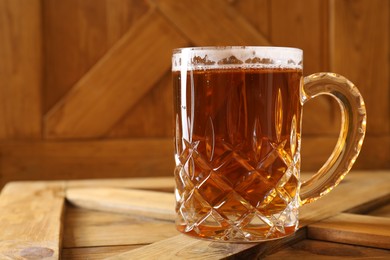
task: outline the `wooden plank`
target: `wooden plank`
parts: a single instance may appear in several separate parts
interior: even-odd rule
[[[109,246],[142,245],[148,244],[174,236],[178,234],[173,223],[170,221],[151,220],[150,218],[138,218],[134,216],[87,210],[68,206],[66,212],[64,224],[63,241],[63,248],[77,248]]]
[[[382,207],[384,211],[386,207],[386,205],[390,205],[390,193],[388,193],[388,194],[382,197],[378,198],[374,201],[372,201],[360,204],[357,206],[349,209],[343,212],[346,213],[361,214],[373,216],[382,216],[379,214],[386,214],[386,211],[380,212]],[[379,211],[376,213],[377,209]]]
[[[369,212],[369,215],[376,216],[385,217],[390,218],[390,203],[388,203],[388,204],[381,207],[377,208],[376,209]]]
[[[390,175],[385,171],[381,173],[376,173],[376,178],[368,179],[366,173],[352,173],[335,189],[329,194],[314,203],[305,206],[300,209],[301,229],[301,233],[305,226],[309,225],[318,221],[335,215],[347,209],[355,207],[360,204],[369,202],[388,195],[390,190]],[[140,259],[157,255],[166,256],[167,258],[175,256],[195,257],[195,251],[199,259],[213,257],[217,259],[242,252],[251,247],[255,246],[256,244],[249,247],[229,247],[225,250],[220,250],[216,253],[213,249],[209,249],[214,242],[202,241],[196,240],[179,235],[169,239],[163,240],[145,247],[127,252],[115,257],[119,259],[128,259],[133,258]],[[165,203],[161,202],[159,206],[167,208],[165,210],[173,210],[171,203]],[[130,200],[118,199],[121,195],[117,192],[115,200],[120,200],[122,203],[131,204]],[[200,248],[207,248],[201,252]],[[83,206],[88,204],[86,200]],[[144,214],[149,215],[145,210]],[[95,200],[91,198],[88,200]],[[108,201],[109,204],[113,203]]]
[[[369,110],[369,114],[367,126],[367,132],[373,135],[390,134],[390,73],[390,63],[388,58],[390,54],[390,8],[388,0],[358,1],[344,1],[331,1],[331,47],[330,51],[331,63],[331,71],[344,75],[357,85],[365,100],[366,105]]]
[[[0,198],[0,207],[1,211],[0,218],[0,259],[40,259],[44,258],[53,259],[58,259],[60,255],[62,228],[62,219],[64,203],[64,182],[58,182],[46,183],[44,182],[35,182],[28,185],[21,183],[12,183],[8,185],[2,190]]]
[[[268,256],[263,259],[270,260],[288,259],[295,260],[320,260],[343,259],[390,259],[390,252],[386,250],[372,248],[341,244],[321,241],[309,240],[304,240],[285,249],[281,250],[274,254]]]
[[[298,232],[294,235],[283,239],[261,243],[224,243],[212,242],[205,240],[195,239],[181,234],[177,236],[154,243],[146,246],[113,256],[107,259],[155,259],[153,258],[164,259],[224,259],[230,256],[243,257],[240,259],[251,259],[255,257],[259,257],[287,245],[303,239],[305,235],[304,232]]]
[[[367,178],[367,173],[363,172],[357,172],[349,173],[346,177],[332,192],[313,203],[308,204],[300,208],[300,212],[301,228],[308,225],[350,209],[355,208],[360,205],[374,203],[382,198],[388,198],[390,191],[390,175],[388,171],[376,172],[373,178]],[[168,193],[155,192],[149,191],[117,189],[113,188],[93,189],[83,188],[77,189],[67,189],[67,199],[79,207],[120,213],[135,214],[142,216],[153,216],[153,214],[168,220],[174,220],[173,196]],[[303,179],[310,177],[310,174],[302,174]],[[343,195],[348,193],[348,197]],[[137,199],[131,198],[136,197]]]
[[[71,203],[79,207],[96,210],[100,210],[118,213],[123,213],[135,216],[142,216],[166,220],[175,220],[175,214],[174,208],[175,204],[175,196],[171,193],[159,192],[130,189],[106,188],[71,188],[66,190],[66,199]]]
[[[269,39],[270,29],[270,5],[271,7],[270,1],[266,0],[247,0],[245,1],[229,1],[230,4],[246,19],[266,38]]]
[[[222,45],[270,45],[270,42],[251,24],[225,0],[205,1],[196,1],[186,0],[182,1],[170,0],[155,1],[155,3],[161,13],[190,40],[191,44],[197,46]]]
[[[86,260],[84,259],[102,260],[111,257],[120,253],[135,249],[143,245],[126,245],[124,246],[108,246],[92,247],[70,248],[66,248],[62,250],[61,259],[64,260]]]
[[[45,114],[64,95],[72,88],[73,84],[77,82],[123,35],[133,24],[147,12],[148,8],[147,4],[143,1],[139,1],[134,5],[134,1],[120,0],[103,0],[99,1],[89,0],[77,1],[79,0],[69,0],[65,1],[57,0],[44,0],[42,3],[42,17],[44,21],[43,26],[44,34],[45,70],[43,90],[43,110]]]
[[[42,79],[42,42],[41,38],[42,34],[41,23],[41,1],[35,0],[26,2],[10,0],[0,1],[0,67],[0,140],[5,139],[37,139],[41,137],[41,98],[40,94]]]
[[[127,138],[130,136],[134,138],[148,137],[155,138],[167,137],[172,135],[172,129],[173,125],[172,121],[173,109],[172,80],[171,71],[168,71],[150,91],[134,105],[122,119],[107,133],[107,137],[112,138]]]
[[[354,170],[373,170],[390,169],[390,136],[383,135],[381,136],[366,135],[361,151],[353,167]],[[337,138],[332,136],[319,136],[307,135],[303,129],[301,157],[302,157],[302,171],[316,171],[326,162],[335,146]]]
[[[312,203],[303,206],[300,210],[300,221],[301,225],[305,226],[335,215],[339,213],[366,203],[371,203],[375,204],[377,200],[383,197],[388,197],[390,192],[390,176],[389,171],[380,171],[376,172],[352,172],[347,175],[342,182],[327,195]]]
[[[48,138],[67,138],[100,137],[107,133],[116,122],[149,90],[170,67],[170,63],[165,61],[170,60],[171,50],[175,47],[188,43],[158,12],[152,10],[123,36],[121,40],[105,54],[103,58],[77,83],[68,94],[52,108],[45,118],[46,134]]]
[[[94,178],[118,178],[162,176],[173,176],[174,163],[173,158],[173,147],[171,139],[137,139],[133,140],[116,140],[98,141],[48,142],[12,143],[2,143],[2,155],[0,158],[0,171],[3,175],[2,183],[12,180],[39,180]]]
[[[174,189],[174,181],[173,175],[168,177],[149,177],[114,179],[80,180],[74,180],[66,181],[66,185],[67,189],[72,188],[124,188],[143,189],[161,191],[168,191],[172,192]]]
[[[309,239],[323,240],[325,241],[373,247],[385,249],[390,249],[390,218],[369,216],[345,213],[343,213],[320,222],[309,225],[307,234]]]

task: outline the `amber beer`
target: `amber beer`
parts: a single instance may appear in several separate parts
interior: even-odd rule
[[[298,226],[298,206],[314,200],[331,190],[343,177],[352,165],[361,146],[364,131],[346,127],[346,134],[342,133],[338,145],[328,161],[316,176],[302,184],[300,180],[300,145],[302,105],[311,98],[319,94],[340,92],[338,96],[348,97],[338,100],[346,103],[345,108],[352,109],[341,114],[352,117],[344,121],[361,128],[365,126],[365,114],[357,115],[356,111],[364,112],[364,102],[356,99],[359,94],[350,81],[337,75],[327,73],[310,75],[303,85],[302,68],[302,50],[287,48],[237,47],[208,47],[204,48],[177,49],[173,56],[172,70],[174,93],[176,210],[177,215],[176,224],[179,231],[192,236],[222,241],[258,241],[279,238],[294,233]],[[343,141],[347,135],[351,135],[353,142]],[[346,84],[352,85],[348,89],[338,87]],[[319,83],[325,83],[327,87],[319,87]],[[324,176],[324,181],[317,181]],[[349,103],[349,96],[353,102]]]
[[[246,221],[250,222],[256,213],[268,218],[281,213],[297,194],[298,172],[294,170],[285,175],[292,161],[299,162],[299,146],[296,135],[300,135],[300,113],[301,109],[299,91],[302,74],[300,69],[238,68],[194,70],[186,73],[186,85],[182,86],[180,71],[173,72],[173,84],[176,98],[175,103],[176,124],[178,143],[177,156],[181,165],[177,170],[176,179],[188,178],[187,182],[192,182],[192,185],[183,186],[181,192],[190,197],[191,192],[197,193],[187,202],[193,205],[201,219],[203,211],[215,210],[215,218],[221,218],[222,224],[216,224],[212,218],[196,226],[206,237],[222,231],[227,221],[240,226]],[[264,236],[268,229],[268,224],[256,228],[248,222],[247,228],[250,232]],[[183,130],[182,118],[189,121]],[[191,119],[191,109],[195,113]],[[186,229],[186,224],[178,228]],[[190,232],[196,234],[195,227]],[[193,192],[194,185],[199,188]],[[186,108],[182,107],[184,99]],[[187,132],[184,139],[183,131]],[[295,229],[294,222],[291,231]],[[277,232],[271,236],[278,236]]]

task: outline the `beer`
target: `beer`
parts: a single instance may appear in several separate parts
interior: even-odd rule
[[[288,235],[296,230],[299,186],[301,114],[301,103],[300,90],[302,78],[302,70],[298,68],[288,68],[245,66],[236,65],[227,67],[188,69],[184,74],[181,70],[173,71],[175,130],[175,157],[176,165],[175,172],[177,207],[177,226],[180,231],[194,236],[222,240],[244,241],[270,239]]]

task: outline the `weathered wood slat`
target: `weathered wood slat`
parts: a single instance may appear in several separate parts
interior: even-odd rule
[[[76,188],[67,190],[66,198],[71,202],[79,207],[120,213],[133,214],[143,216],[158,217],[169,220],[174,220],[174,199],[173,195],[168,193],[147,191],[126,189],[104,188],[100,189]],[[316,201],[300,208],[301,227],[337,214],[362,204],[375,203],[375,200],[388,196],[390,192],[390,175],[386,172],[378,172],[370,179],[363,173],[349,173],[343,182],[333,189],[331,193]],[[310,174],[303,174],[303,178],[307,178]],[[343,194],[348,194],[348,196],[343,196]]]
[[[74,180],[66,181],[66,185],[67,189],[74,188],[123,188],[144,189],[151,190],[168,191],[172,192],[174,189],[174,182],[173,175],[168,177],[141,177],[117,179],[112,179],[80,180]]]
[[[175,207],[175,198],[173,193],[158,192],[129,189],[101,188],[71,188],[66,190],[66,199],[72,204],[82,208],[97,210],[104,210],[116,213],[123,213],[135,216],[141,216],[174,221],[175,217],[174,205]]]
[[[118,214],[96,211],[86,210],[78,208],[68,207],[65,216],[63,238],[63,248],[72,248],[110,246],[141,245],[148,244],[174,236],[178,234],[172,222],[170,221],[151,220],[150,218],[141,218],[124,214]]]
[[[253,243],[242,244],[224,243],[213,243],[208,241],[195,239],[184,235],[179,235],[174,237],[146,246],[133,250],[108,258],[109,259],[152,259],[156,258],[163,259],[192,259],[196,256],[196,259],[219,259],[227,257],[255,246]]]
[[[390,218],[369,216],[345,213],[343,213],[317,223],[312,224],[308,226],[308,238],[313,239],[342,243],[365,246],[375,247],[385,249],[390,249]]]
[[[84,260],[89,259],[98,260],[102,260],[126,251],[133,250],[144,245],[127,245],[125,246],[108,246],[90,247],[70,248],[66,248],[62,250],[62,255],[61,260]]]
[[[370,211],[369,214],[369,215],[374,216],[385,217],[390,218],[390,203],[386,204],[388,205],[380,206],[380,207]]]
[[[8,185],[2,190],[0,200],[0,207],[1,211],[0,218],[0,259],[42,259],[46,257],[49,259],[58,259],[60,255],[60,246],[62,239],[62,219],[64,203],[64,182],[54,182],[50,183],[40,182],[26,184],[27,183],[12,183]]]
[[[270,42],[248,22],[246,18],[230,6],[228,2],[224,0],[204,1],[196,1],[186,0],[182,1],[168,0],[155,1],[157,6],[164,16],[168,19],[196,46],[225,45],[270,45]],[[214,12],[218,9],[218,13]]]
[[[0,1],[0,36],[1,40],[0,45],[0,140],[31,139],[37,139],[41,137],[41,89],[43,68],[42,61],[41,0],[33,0],[24,2],[9,0]]]
[[[321,241],[311,240],[303,240],[285,249],[281,250],[274,254],[268,256],[263,259],[268,260],[278,260],[282,259],[301,260],[310,260],[314,259],[316,260],[345,259],[390,259],[390,252],[387,250],[365,247],[335,243]]]
[[[335,215],[343,211],[357,206],[362,203],[367,203],[381,197],[388,195],[390,190],[390,176],[387,171],[382,173],[376,173],[376,178],[369,179],[365,174],[352,173],[336,188],[328,195],[313,203],[301,208],[300,212],[301,224],[301,229],[306,226],[321,220]],[[243,247],[239,246],[230,246],[216,253],[212,248],[215,243],[206,241],[198,241],[180,235],[150,245],[145,247],[127,252],[115,257],[118,259],[129,259],[134,258],[139,259],[159,255],[169,258],[182,256],[187,258],[196,257],[201,258],[212,258],[219,259],[230,255],[239,253],[248,249],[247,245]],[[163,205],[161,202],[161,207],[165,207],[168,211],[171,207],[170,202]],[[202,252],[201,248],[206,248]],[[250,247],[257,246],[252,244]],[[292,238],[286,238],[287,241]],[[125,203],[127,201],[121,200]]]
[[[363,204],[376,203],[376,200],[389,196],[390,190],[390,175],[388,171],[380,171],[376,172],[350,172],[341,183],[328,194],[320,199],[301,208],[300,213],[300,224],[305,226],[332,216]]]
[[[120,254],[113,256],[107,259],[156,259],[154,258],[163,259],[223,259],[236,256],[240,259],[254,259],[274,251],[282,247],[296,242],[305,238],[305,231],[302,230],[289,237],[283,239],[261,243],[224,243],[212,242],[205,240],[195,239],[185,235],[180,235],[164,240]]]
[[[159,13],[153,9],[145,16],[121,38],[87,74],[73,87],[71,91],[49,111],[45,119],[46,133],[47,137],[58,138],[100,137],[107,133],[116,122],[149,90],[170,67],[171,49],[188,43]]]

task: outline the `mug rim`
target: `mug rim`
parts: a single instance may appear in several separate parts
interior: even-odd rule
[[[213,51],[234,50],[264,50],[279,51],[283,50],[288,51],[300,53],[302,54],[303,50],[299,48],[295,47],[283,46],[265,46],[243,45],[241,46],[237,45],[229,45],[225,46],[202,46],[184,47],[174,48],[173,50],[173,54],[179,53],[183,51]]]
[[[173,49],[172,60],[172,71],[177,71],[185,68],[191,70],[202,69],[225,68],[274,68],[303,69],[303,50],[298,48],[292,47],[264,46],[201,46],[197,47],[186,47]]]

